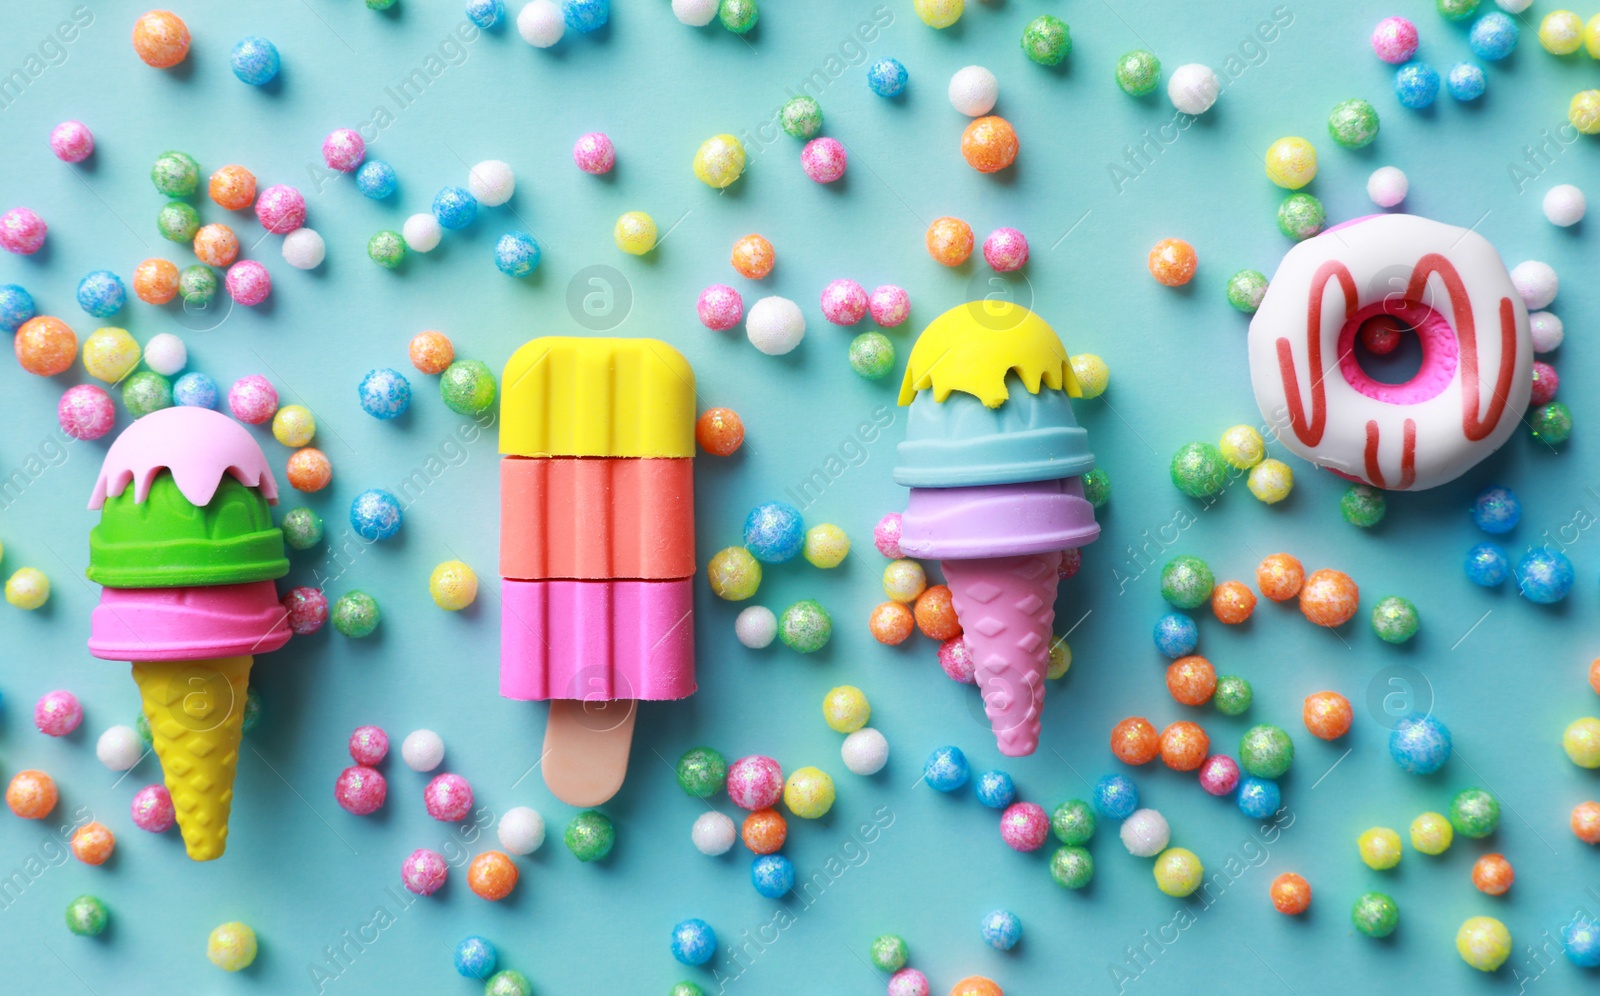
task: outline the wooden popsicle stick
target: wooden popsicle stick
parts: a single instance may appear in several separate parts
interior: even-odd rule
[[[551,700],[541,766],[546,784],[557,798],[575,807],[593,807],[607,802],[618,792],[625,778],[638,705],[632,700],[596,702],[566,699]]]

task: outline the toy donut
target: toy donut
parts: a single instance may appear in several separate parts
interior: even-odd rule
[[[1254,394],[1267,424],[1293,453],[1347,478],[1391,490],[1423,490],[1455,479],[1497,449],[1512,433],[1529,405],[1532,380],[1532,351],[1527,312],[1496,249],[1476,232],[1418,217],[1400,214],[1371,216],[1335,227],[1290,249],[1274,276],[1249,329],[1249,356]],[[1408,326],[1419,338],[1423,359],[1418,374],[1403,384],[1385,384],[1367,375],[1356,360],[1355,339],[1364,324],[1374,319]]]

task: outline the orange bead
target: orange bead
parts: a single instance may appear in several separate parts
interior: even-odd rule
[[[950,589],[943,584],[927,587],[914,603],[914,615],[917,626],[924,635],[934,640],[943,641],[962,635],[962,631],[953,606]]]
[[[1300,594],[1305,578],[1304,568],[1297,559],[1285,552],[1267,556],[1256,569],[1257,584],[1263,596],[1274,601],[1286,601]]]
[[[741,831],[741,837],[746,847],[755,854],[764,855],[776,853],[784,846],[787,834],[787,823],[783,816],[771,807],[752,812],[744,820]]]
[[[308,493],[318,491],[327,486],[331,479],[331,465],[324,452],[312,447],[307,447],[297,451],[290,456],[287,464],[286,475],[291,486],[297,490]]]
[[[1570,823],[1574,835],[1583,842],[1592,845],[1600,845],[1600,802],[1586,801],[1575,806],[1571,814]]]
[[[1184,240],[1168,238],[1158,242],[1148,254],[1148,270],[1159,283],[1168,286],[1183,286],[1191,280],[1197,267],[1197,256],[1192,246]]]
[[[1255,594],[1244,584],[1238,581],[1225,581],[1215,587],[1212,594],[1212,608],[1215,616],[1222,623],[1233,625],[1240,624],[1248,620],[1252,614],[1257,601]]]
[[[1319,691],[1305,698],[1303,706],[1303,720],[1308,732],[1322,740],[1334,740],[1346,734],[1351,726],[1353,715],[1351,703],[1344,695],[1332,691]]]
[[[713,455],[725,457],[730,456],[738,450],[742,444],[745,430],[740,416],[730,408],[710,408],[697,419],[695,431],[697,442],[702,450]]]
[[[1310,905],[1312,894],[1311,887],[1306,879],[1296,873],[1285,873],[1276,877],[1270,887],[1270,894],[1273,905],[1281,913],[1288,915],[1297,915],[1303,913]]]
[[[972,253],[975,241],[973,230],[964,220],[946,216],[935,219],[930,225],[925,236],[926,246],[930,256],[937,262],[946,266],[955,267],[965,263]]]
[[[509,856],[501,852],[491,850],[476,856],[469,865],[468,884],[473,893],[487,900],[495,901],[505,898],[515,886],[519,877],[518,869]]]
[[[1591,664],[1589,670],[1589,682],[1594,691],[1600,695],[1600,658],[1596,658]]]
[[[71,838],[70,845],[72,852],[77,859],[86,864],[98,866],[102,864],[110,857],[115,845],[115,838],[110,829],[98,822],[90,822],[77,829]]]
[[[1473,866],[1472,881],[1476,888],[1488,895],[1497,896],[1505,894],[1511,887],[1516,877],[1511,864],[1502,854],[1490,853],[1479,857]]]
[[[731,261],[733,267],[740,275],[753,280],[763,279],[770,273],[775,264],[775,251],[771,242],[757,233],[741,237],[733,246]]]
[[[993,173],[1012,165],[1019,151],[1019,141],[1013,126],[1003,118],[991,115],[974,119],[964,130],[961,140],[961,150],[964,158],[971,167],[983,173]]]
[[[424,374],[435,375],[443,373],[454,360],[453,344],[448,337],[437,331],[424,331],[413,337],[409,345],[409,358],[415,368]]]
[[[170,302],[178,294],[180,274],[176,265],[166,259],[153,258],[142,261],[136,268],[133,275],[133,286],[136,296],[147,304],[160,305]]]
[[[908,606],[899,602],[890,601],[881,604],[874,609],[869,620],[869,628],[876,641],[886,645],[899,645],[911,636],[915,623],[913,612]]]
[[[1209,737],[1197,723],[1180,721],[1172,724],[1162,731],[1160,738],[1160,751],[1163,762],[1175,771],[1191,771],[1200,767],[1209,753]]]
[[[1110,742],[1112,752],[1119,760],[1131,765],[1142,765],[1153,760],[1160,753],[1160,735],[1152,724],[1143,717],[1130,717],[1118,723],[1112,730]]]
[[[42,771],[27,769],[17,773],[9,784],[5,795],[7,804],[16,816],[26,819],[45,819],[54,808],[58,800],[58,793],[53,779]]]
[[[1196,655],[1190,655],[1173,662],[1168,668],[1166,678],[1168,690],[1174,699],[1183,705],[1200,706],[1209,701],[1215,692],[1217,677],[1213,666],[1206,658]]]
[[[229,210],[242,210],[252,205],[256,199],[257,185],[255,176],[246,168],[236,165],[227,165],[215,171],[209,179],[208,190],[211,197],[219,206]]]
[[[142,61],[155,68],[170,68],[182,62],[186,56],[190,45],[190,34],[183,20],[173,13],[162,10],[154,10],[141,15],[135,22],[132,38],[134,49]]]
[[[1359,589],[1353,580],[1342,572],[1330,569],[1320,569],[1307,576],[1300,592],[1300,607],[1306,618],[1318,626],[1335,627],[1343,624],[1353,617],[1359,606]]]
[[[238,257],[239,245],[237,237],[229,226],[218,223],[212,223],[201,227],[196,233],[193,244],[195,254],[202,262],[215,267],[226,267],[231,265]]]
[[[14,338],[14,348],[20,364],[25,371],[41,376],[53,376],[68,370],[77,355],[77,339],[72,329],[60,319],[49,316],[37,316],[24,323],[18,330]]]
[[[985,977],[979,976],[970,976],[957,982],[950,992],[949,996],[1005,996],[1002,988],[995,982]]]

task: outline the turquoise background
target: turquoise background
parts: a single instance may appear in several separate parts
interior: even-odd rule
[[[152,756],[124,778],[95,761],[94,738],[138,712],[128,669],[87,656],[86,500],[108,441],[60,444],[52,409],[82,367],[47,382],[0,363],[0,470],[25,469],[26,487],[0,507],[3,571],[40,566],[55,584],[44,611],[2,608],[0,774],[41,767],[58,779],[63,801],[45,824],[0,817],[0,876],[38,868],[0,910],[0,961],[17,993],[312,992],[330,946],[346,948],[319,991],[472,993],[450,966],[455,942],[482,933],[543,992],[664,993],[681,977],[740,993],[881,993],[866,950],[878,933],[899,932],[940,995],[964,974],[989,974],[1012,992],[1507,991],[1538,975],[1537,993],[1595,985],[1559,955],[1555,934],[1576,907],[1600,913],[1600,857],[1566,830],[1567,813],[1600,785],[1560,752],[1562,727],[1598,709],[1583,673],[1594,655],[1600,463],[1588,425],[1594,222],[1560,231],[1540,216],[1543,190],[1596,175],[1594,141],[1556,142],[1534,177],[1524,147],[1556,134],[1571,95],[1600,77],[1587,56],[1550,57],[1532,37],[1544,0],[1522,17],[1524,39],[1477,105],[1403,111],[1366,39],[1381,15],[1409,12],[1436,67],[1469,57],[1465,31],[1416,1],[1360,10],[1330,3],[978,2],[947,32],[926,29],[907,3],[768,4],[749,38],[677,24],[665,0],[620,0],[606,30],[538,52],[504,28],[456,45],[461,5],[410,0],[382,15],[353,0],[181,5],[196,42],[178,71],[145,68],[127,43],[137,4],[101,0],[83,31],[0,114],[0,200],[34,207],[52,225],[47,253],[0,259],[0,282],[19,282],[84,336],[96,326],[72,300],[82,273],[188,254],[158,238],[148,166],[167,147],[301,188],[330,253],[318,272],[293,271],[252,218],[200,203],[205,220],[228,220],[275,278],[268,305],[195,314],[133,302],[117,319],[141,340],[173,330],[220,385],[256,372],[315,413],[335,483],[305,501],[327,518],[328,544],[296,556],[288,583],[372,592],[386,614],[377,635],[355,642],[327,628],[257,662],[264,716],[243,749],[227,856],[191,864],[175,831],[155,838],[131,826],[129,798],[161,775]],[[822,320],[817,294],[835,277],[908,288],[914,316],[891,336],[903,355],[917,329],[950,306],[989,293],[1012,295],[1050,320],[1073,351],[1100,353],[1113,370],[1109,393],[1076,406],[1115,494],[1057,609],[1075,664],[1049,691],[1043,749],[1005,764],[1025,798],[1052,808],[1115,768],[1106,733],[1123,716],[1199,720],[1224,751],[1255,721],[1284,725],[1299,745],[1278,828],[1267,831],[1167,769],[1133,771],[1143,795],[1218,877],[1212,902],[1166,898],[1103,823],[1093,886],[1071,894],[1049,880],[1048,853],[1014,854],[969,789],[945,797],[918,783],[922,758],[939,744],[962,745],[977,772],[1000,764],[975,691],[944,678],[927,639],[881,648],[864,625],[881,594],[871,526],[906,497],[891,481],[898,376],[869,384],[847,368],[847,334]],[[609,805],[620,839],[608,862],[581,866],[557,839],[573,811],[549,796],[536,770],[545,707],[498,698],[494,433],[467,431],[405,359],[410,336],[435,327],[496,370],[523,340],[599,327],[673,342],[696,367],[700,405],[736,408],[749,430],[739,455],[697,461],[700,561],[739,539],[743,515],[839,456],[844,469],[805,513],[848,530],[856,550],[832,573],[798,562],[771,569],[756,600],[775,609],[815,596],[835,613],[835,639],[817,656],[746,650],[732,638],[733,606],[698,588],[699,694],[686,702],[643,706],[627,786]],[[1383,525],[1363,534],[1339,519],[1340,482],[1299,461],[1293,497],[1267,508],[1236,482],[1209,508],[1181,497],[1166,479],[1179,445],[1258,418],[1244,362],[1245,321],[1222,297],[1227,275],[1247,266],[1271,273],[1285,249],[1259,154],[1292,133],[1313,139],[1323,155],[1314,190],[1337,221],[1370,212],[1364,179],[1383,163],[1407,170],[1410,211],[1482,231],[1509,261],[1544,259],[1561,271],[1568,344],[1554,356],[1579,428],[1560,452],[1533,443],[1526,431],[1457,483],[1394,497]],[[1354,575],[1366,606],[1393,592],[1417,602],[1424,631],[1402,649],[1380,643],[1362,619],[1330,633],[1271,603],[1237,629],[1201,618],[1201,653],[1255,683],[1256,705],[1238,720],[1172,702],[1148,630],[1164,609],[1153,564],[1193,552],[1233,579],[1277,549]],[[823,821],[792,821],[787,855],[827,886],[808,900],[766,901],[751,889],[744,850],[707,860],[688,841],[700,804],[676,788],[670,762],[698,743],[832,772],[840,801]],[[436,729],[483,807],[477,832],[431,821],[419,800],[427,777],[389,759],[390,803],[367,819],[344,813],[331,796],[351,729]],[[1566,547],[1580,578],[1567,603],[1545,608],[1464,580],[1471,495],[1491,481],[1513,485],[1526,505],[1512,550],[1548,540]],[[366,261],[363,247],[487,157],[514,164],[517,196],[394,273]],[[1115,58],[1132,47],[1214,66],[1228,81],[1218,105],[1119,184],[1126,149],[1173,118],[1165,98],[1129,99],[1110,80]],[[1357,861],[1355,836],[1374,824],[1399,828],[1473,783],[1495,791],[1505,808],[1499,835],[1377,874]],[[959,159],[962,119],[944,97],[950,73],[973,62],[992,68],[1023,149],[1014,169],[983,177]],[[810,336],[782,359],[696,323],[695,296],[714,281],[801,302]],[[999,282],[979,261],[948,271],[927,259],[922,232],[939,214],[1026,231],[1034,253],[1023,278]],[[465,859],[492,844],[495,813],[533,805],[552,827],[510,900],[490,905],[465,888]],[[797,143],[768,125],[775,108],[816,69],[827,133],[850,147],[848,177],[824,188],[800,172]],[[824,692],[846,682],[865,689],[894,755],[878,777],[850,776],[818,711]],[[373,122],[387,109],[370,152],[399,170],[400,193],[381,204],[311,175],[327,132]],[[1454,731],[1457,755],[1437,777],[1404,776],[1387,757],[1385,723],[1406,706],[1431,707]],[[343,510],[363,488],[390,487],[436,460],[398,538],[366,549],[350,539]],[[1478,913],[1506,921],[1518,950],[1493,977],[1469,970],[1452,951],[1457,925]],[[25,66],[73,4],[8,5],[0,71]],[[693,179],[689,160],[708,135],[750,132],[747,174],[720,195]],[[406,370],[417,392],[409,417],[382,424],[359,411],[355,385],[375,365]],[[227,50],[247,33],[275,39],[285,59],[280,87],[258,91],[231,78]],[[1302,697],[1329,687],[1357,703],[1356,728],[1337,744],[1313,740],[1298,720]],[[1023,25],[1043,11],[1071,21],[1075,50],[1055,71],[1028,63],[1017,47]],[[254,925],[262,951],[249,971],[226,976],[204,960],[207,931],[234,918]],[[459,556],[487,582],[471,611],[443,614],[425,592],[430,568]],[[1379,141],[1350,153],[1325,138],[1328,109],[1359,94],[1383,115]],[[57,825],[93,814],[120,836],[113,862],[93,869],[66,858]],[[420,846],[460,861],[443,893],[403,906],[399,861]],[[1202,263],[1187,289],[1160,288],[1144,271],[1148,247],[1168,235],[1191,240]],[[53,687],[76,691],[88,717],[76,736],[52,741],[31,728],[31,703]],[[680,967],[667,951],[671,925],[693,915],[714,924],[724,946],[707,970]],[[533,231],[546,250],[540,271],[518,282],[492,268],[493,241],[512,228]],[[1347,911],[1368,888],[1395,895],[1403,926],[1384,943],[1353,933]],[[637,208],[671,233],[649,258],[626,257],[610,241],[614,218]],[[729,245],[755,230],[776,244],[778,269],[758,285],[728,269]],[[93,127],[99,151],[81,168],[55,161],[45,136],[68,116]],[[620,152],[614,175],[589,178],[570,163],[572,141],[591,129],[609,132]],[[83,891],[105,898],[115,925],[98,941],[70,936],[61,911]],[[1467,881],[1472,860],[1490,849],[1508,854],[1519,876],[1508,897],[1484,897]],[[1313,881],[1313,911],[1293,920],[1271,910],[1267,884],[1288,869]],[[978,920],[999,906],[1021,916],[1026,939],[1006,955],[984,946]],[[885,55],[909,67],[907,95],[885,102],[864,86],[865,62]],[[386,91],[433,55],[442,71],[400,110]],[[288,451],[257,431],[275,467]]]

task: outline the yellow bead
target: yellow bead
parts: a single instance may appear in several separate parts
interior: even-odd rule
[[[1273,183],[1285,189],[1297,190],[1308,184],[1317,175],[1317,155],[1314,146],[1308,141],[1299,137],[1285,137],[1277,140],[1268,148],[1265,158],[1266,174]]]
[[[1249,425],[1239,424],[1225,431],[1219,443],[1219,450],[1230,465],[1238,469],[1247,470],[1261,463],[1265,455],[1265,441],[1259,432]]]
[[[1417,817],[1410,825],[1410,836],[1413,848],[1423,854],[1434,856],[1444,853],[1452,845],[1454,832],[1447,817],[1437,812],[1425,812]]]
[[[1587,135],[1600,134],[1600,90],[1586,90],[1580,92],[1573,97],[1569,107],[1569,121],[1580,132]]]
[[[707,566],[707,577],[714,596],[731,601],[742,601],[751,597],[758,591],[762,578],[762,569],[760,564],[745,547],[728,547],[713,555]]]
[[[930,27],[941,29],[951,26],[960,19],[964,11],[964,0],[914,0],[914,9],[920,19]]]
[[[1261,501],[1268,504],[1274,504],[1286,498],[1292,491],[1294,480],[1293,470],[1286,464],[1276,459],[1264,459],[1252,469],[1247,480],[1247,485],[1252,494]]]
[[[1154,875],[1159,889],[1168,896],[1180,898],[1190,895],[1197,889],[1204,876],[1204,868],[1198,856],[1185,848],[1169,848],[1157,856],[1154,865]]]
[[[1583,40],[1586,51],[1591,58],[1600,59],[1600,14],[1595,14],[1584,27]]]
[[[883,574],[883,587],[886,595],[894,601],[909,604],[915,601],[927,587],[926,574],[921,564],[914,560],[902,559],[888,563]]]
[[[1567,754],[1574,764],[1587,769],[1600,768],[1600,718],[1586,717],[1575,721],[1566,730],[1563,737],[1563,746]]]
[[[6,582],[4,588],[7,602],[15,607],[26,610],[35,610],[43,606],[49,598],[50,586],[48,578],[43,572],[31,567],[24,567],[15,572]]]
[[[478,579],[472,569],[462,561],[453,560],[441,563],[434,569],[429,579],[429,593],[438,606],[449,611],[459,611],[471,605],[475,600],[478,588]]]
[[[1070,358],[1073,373],[1081,389],[1083,398],[1092,399],[1104,393],[1108,386],[1109,376],[1109,369],[1103,358],[1093,354],[1079,354]]]
[[[871,709],[865,694],[857,687],[847,685],[835,687],[826,694],[823,705],[824,718],[830,728],[839,733],[852,733],[864,727],[870,719]]]
[[[698,149],[693,161],[693,169],[696,177],[706,184],[719,189],[729,186],[739,178],[746,166],[746,152],[738,138],[730,134],[719,134],[705,141]]]
[[[786,783],[783,794],[784,804],[795,816],[806,819],[816,819],[825,816],[835,802],[836,794],[832,778],[816,767],[803,767],[791,773]]]
[[[819,568],[830,569],[838,566],[848,554],[850,549],[850,541],[844,531],[839,527],[830,523],[826,523],[811,528],[806,533],[804,542],[803,555],[808,562]]]
[[[657,228],[651,216],[644,212],[631,211],[619,216],[614,228],[614,239],[617,246],[625,252],[634,255],[644,255],[655,248],[657,241]]]
[[[1566,55],[1575,52],[1583,42],[1584,24],[1577,14],[1566,10],[1557,10],[1546,15],[1542,21],[1538,30],[1539,43],[1549,52],[1558,55]]]
[[[220,925],[211,932],[207,941],[207,957],[216,966],[230,972],[239,971],[250,966],[258,955],[258,941],[253,929],[242,923],[236,921]]]
[[[85,339],[83,347],[83,362],[88,374],[107,383],[117,383],[135,368],[141,357],[141,347],[129,332],[123,328],[108,327],[97,329]]]
[[[278,409],[272,420],[272,431],[275,438],[280,444],[295,448],[304,447],[310,443],[315,433],[315,422],[312,412],[304,406],[291,404]]]
[[[1513,944],[1510,932],[1502,922],[1492,917],[1478,916],[1467,919],[1459,929],[1456,940],[1457,949],[1462,958],[1469,966],[1484,972],[1492,972],[1501,967],[1510,955]]]
[[[1358,839],[1358,848],[1362,861],[1375,870],[1388,870],[1398,866],[1402,853],[1402,844],[1399,836],[1393,829],[1377,827],[1363,832]]]
[[[1051,645],[1047,673],[1047,678],[1053,680],[1063,677],[1070,669],[1072,662],[1072,655],[1070,647],[1063,639],[1057,639]]]

